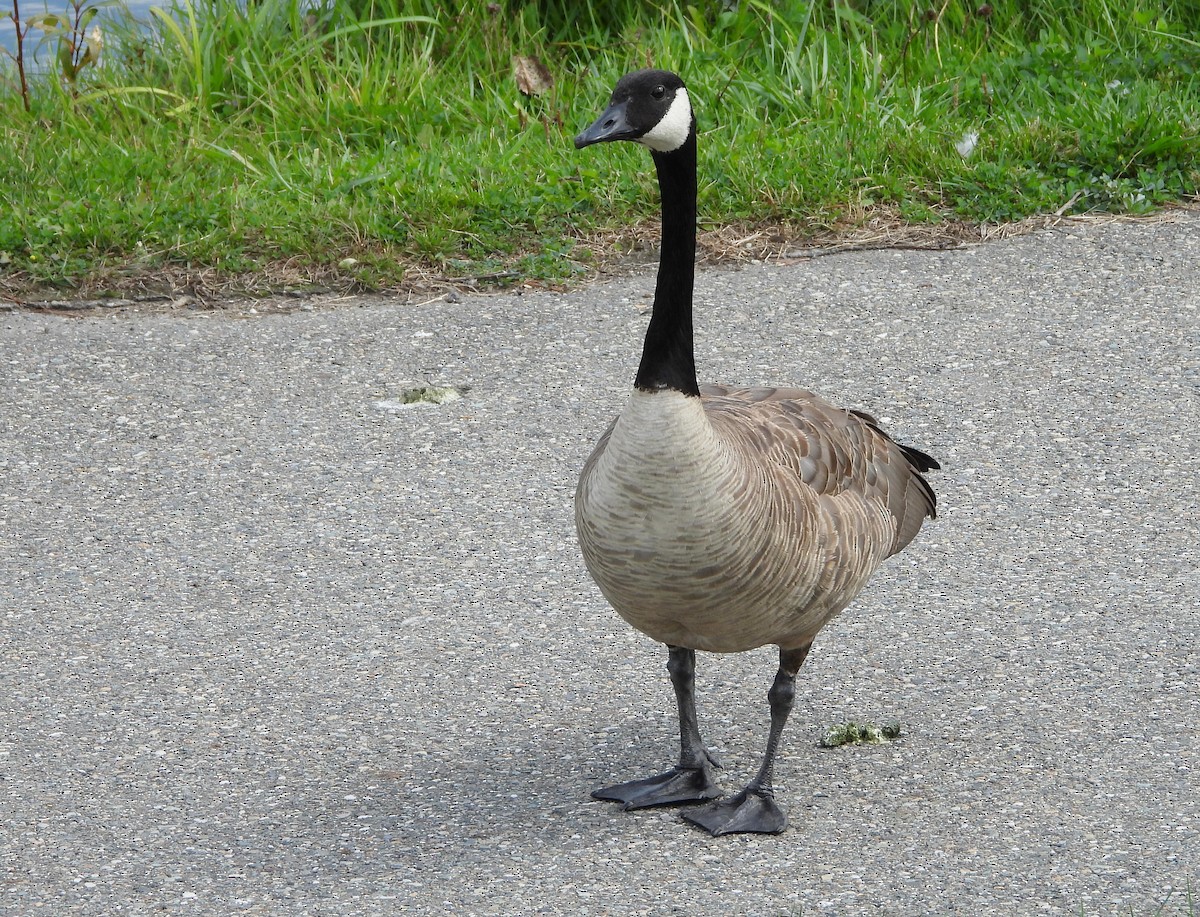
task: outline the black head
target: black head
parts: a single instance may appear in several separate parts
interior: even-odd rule
[[[657,152],[670,152],[682,147],[695,130],[695,119],[688,94],[681,78],[670,71],[647,69],[631,73],[621,78],[614,90],[607,109],[595,122],[573,140],[577,149],[596,143],[623,140],[638,142]]]

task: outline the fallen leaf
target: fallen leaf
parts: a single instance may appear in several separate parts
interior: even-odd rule
[[[513,60],[514,79],[520,92],[527,96],[541,95],[553,86],[553,78],[545,66],[538,58],[519,55],[514,55]]]

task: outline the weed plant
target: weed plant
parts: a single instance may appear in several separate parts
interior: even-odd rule
[[[1200,174],[1200,0],[1024,0],[1010,3],[898,0],[597,0],[581,5],[563,0],[331,0],[313,7],[310,0],[172,0],[141,23],[128,16],[107,28],[100,61],[69,76],[41,71],[26,85],[0,57],[0,283],[15,291],[39,283],[72,284],[99,277],[112,285],[180,270],[279,275],[278,267],[370,286],[395,286],[413,267],[449,275],[560,278],[589,258],[589,241],[656,217],[652,171],[638,149],[614,144],[598,156],[577,156],[569,139],[598,113],[621,73],[648,64],[680,70],[698,103],[701,129],[701,216],[709,224],[782,224],[797,235],[845,225],[881,209],[909,221],[1010,222],[1036,213],[1137,212],[1196,195]],[[523,95],[513,75],[517,56],[539,60],[553,80],[540,94]]]

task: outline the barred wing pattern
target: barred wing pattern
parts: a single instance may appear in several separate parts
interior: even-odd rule
[[[850,494],[884,501],[896,524],[895,538],[887,555],[896,554],[912,541],[926,518],[936,518],[936,496],[921,472],[940,469],[939,464],[925,453],[892,440],[869,413],[840,409],[810,391],[794,388],[760,387],[734,387],[710,384],[701,386],[702,399],[708,416],[720,435],[731,437],[758,455],[799,475],[802,482],[822,496]]]

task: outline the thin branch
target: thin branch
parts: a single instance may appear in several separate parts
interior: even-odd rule
[[[15,58],[18,70],[21,94],[24,108],[27,113],[31,111],[28,83],[24,63],[24,43],[25,31],[20,20],[19,5],[19,0],[12,0],[13,11],[10,15],[16,30],[17,51]]]

